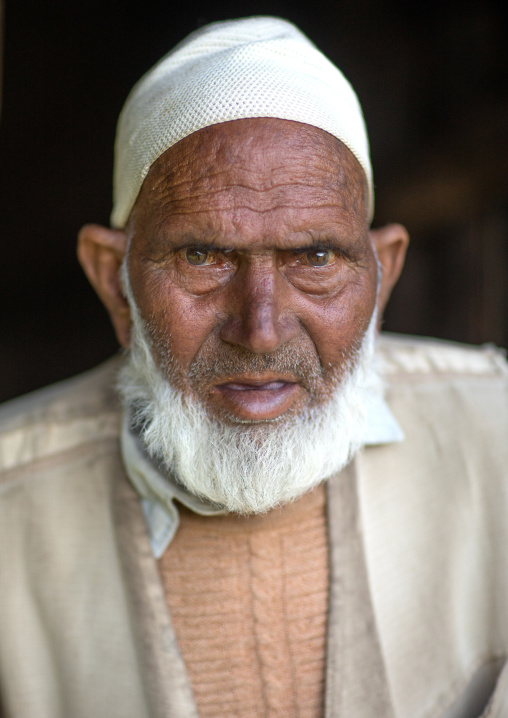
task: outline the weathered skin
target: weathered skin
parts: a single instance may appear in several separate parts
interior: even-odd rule
[[[164,153],[150,168],[124,233],[91,225],[81,230],[79,255],[84,268],[110,312],[121,344],[128,345],[129,314],[115,275],[128,243],[131,286],[138,306],[153,341],[155,360],[178,387],[202,400],[214,414],[233,421],[268,421],[322,402],[356,350],[372,316],[378,291],[375,246],[384,272],[378,297],[381,310],[401,269],[407,241],[405,230],[397,224],[370,233],[366,218],[364,174],[355,158],[339,141],[319,129],[298,123],[271,119],[245,119],[213,126],[192,134]]]

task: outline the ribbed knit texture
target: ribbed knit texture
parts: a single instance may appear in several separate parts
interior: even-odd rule
[[[278,718],[316,718],[323,715],[328,571],[324,488],[320,488],[295,503],[262,516],[244,518],[235,516],[201,517],[181,508],[181,525],[174,540],[160,561],[159,566],[168,604],[184,661],[192,684],[199,714],[204,718],[219,716]]]

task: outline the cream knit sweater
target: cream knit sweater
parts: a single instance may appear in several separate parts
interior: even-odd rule
[[[168,604],[184,661],[191,680],[199,713],[203,717],[216,716],[317,718],[323,711],[328,575],[324,491],[322,487],[295,503],[262,516],[244,518],[236,516],[201,517],[181,507],[181,525],[175,539],[159,562],[159,566]]]

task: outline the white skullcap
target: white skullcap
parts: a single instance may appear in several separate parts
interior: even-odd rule
[[[326,131],[343,142],[358,160],[367,178],[369,221],[373,213],[373,186],[367,134],[361,108],[354,90],[339,70],[292,24],[282,19],[271,17],[254,17],[211,24],[191,34],[149,71],[133,88],[120,115],[115,146],[114,205],[111,220],[113,227],[125,226],[142,184],[152,164],[169,148],[193,132],[212,125],[238,119],[268,117],[295,121],[311,125]]]

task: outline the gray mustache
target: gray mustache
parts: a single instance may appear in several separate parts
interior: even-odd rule
[[[254,354],[241,347],[236,348],[223,346],[214,351],[208,348],[202,350],[191,365],[189,375],[192,380],[203,382],[215,382],[223,378],[226,380],[230,377],[247,374],[260,374],[269,370],[276,374],[289,375],[305,386],[312,384],[317,380],[323,380],[324,370],[316,352],[309,347],[301,348],[297,351],[295,347],[282,347],[269,354]]]

